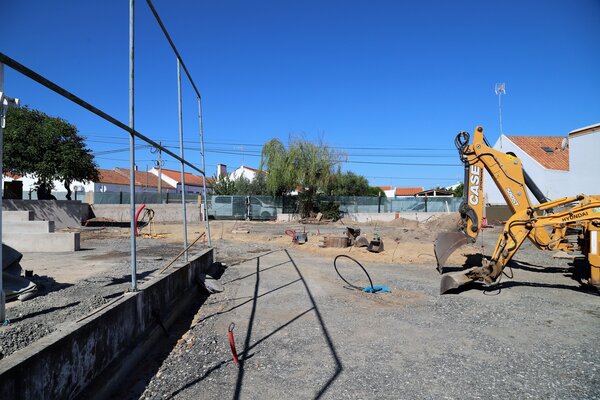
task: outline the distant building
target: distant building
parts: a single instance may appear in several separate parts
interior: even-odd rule
[[[230,174],[230,179],[235,180],[239,179],[242,176],[250,181],[253,181],[256,177],[256,176],[259,172],[259,170],[245,166],[242,165]]]
[[[99,169],[100,177],[97,182],[91,182],[83,185],[84,192],[128,192],[130,185],[130,178],[129,169],[123,168],[116,168],[112,170]],[[136,192],[158,192],[158,178],[150,172],[135,170],[134,175]],[[175,187],[167,182],[163,181],[161,187],[162,193],[176,193]]]
[[[393,198],[395,194],[395,190],[393,187],[389,186],[376,186],[382,190],[387,198]]]
[[[435,189],[430,189],[419,192],[414,195],[414,196],[419,197],[452,197],[454,196],[454,192],[450,190],[437,188]]]
[[[398,198],[399,197],[412,197],[416,195],[416,194],[424,191],[424,187],[396,187],[394,193],[394,197]]]
[[[203,185],[204,177],[185,172],[184,177],[185,183],[185,187],[184,189],[185,193],[191,193],[200,194],[203,190]],[[181,193],[182,189],[181,171],[172,170],[163,168],[161,171],[162,180],[175,188],[177,193]],[[207,179],[206,182],[207,193],[212,193],[212,179]],[[158,177],[158,168],[153,168],[148,172]]]
[[[567,136],[508,136],[502,135],[494,145],[494,149],[504,152],[512,152],[520,159],[524,168],[545,196],[550,199],[573,196],[580,193],[591,194],[600,194],[600,158],[597,153],[600,148],[600,123],[571,131]],[[505,204],[504,199],[487,171],[484,180],[484,190],[487,196],[487,202],[491,204]],[[530,199],[535,202],[535,198],[530,194]]]

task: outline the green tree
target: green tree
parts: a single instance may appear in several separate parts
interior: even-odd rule
[[[214,194],[219,195],[232,195],[236,194],[235,186],[235,182],[230,179],[228,175],[224,175],[222,176],[214,178],[213,190]]]
[[[263,146],[259,171],[267,170],[266,187],[271,195],[282,195],[298,188],[301,192],[299,197],[300,203],[300,212],[302,216],[306,217],[318,207],[317,194],[325,192],[333,178],[335,166],[342,161],[344,154],[336,151],[322,143],[313,143],[305,139],[293,138],[287,149],[278,139],[272,139]]]
[[[464,187],[464,183],[461,182],[457,187],[452,190],[454,198],[455,197],[462,197],[463,195]]]
[[[53,181],[57,180],[63,183],[67,192],[67,199],[71,199],[70,184],[74,181],[88,182],[99,179],[99,173],[91,151],[86,148],[83,138],[79,135],[76,127],[61,118],[51,117],[40,111],[23,107],[9,109],[7,116],[6,128],[4,132],[4,146],[3,165],[5,170],[15,174],[23,175],[28,174],[35,176],[38,189],[38,198],[48,198],[53,187]]]
[[[335,175],[334,175],[330,185],[330,189],[327,193],[336,196],[367,196],[371,194],[368,181],[364,176],[357,175],[352,172],[347,172],[343,173],[339,172]]]

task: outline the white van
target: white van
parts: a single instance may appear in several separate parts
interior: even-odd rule
[[[272,219],[276,218],[277,212],[275,206],[267,203],[256,197],[250,196],[240,196],[218,195],[213,195],[209,200],[207,204],[209,218],[218,219]]]

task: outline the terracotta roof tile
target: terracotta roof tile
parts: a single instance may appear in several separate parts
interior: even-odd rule
[[[561,144],[564,137],[560,136],[507,136],[509,140],[547,169],[569,171],[569,149],[561,150]]]
[[[384,191],[392,190],[392,187],[390,186],[376,186],[379,188]]]
[[[401,187],[397,187],[395,190],[395,196],[412,196],[418,193],[423,191],[425,189],[422,187],[404,187],[406,188]]]
[[[99,179],[97,183],[114,184],[129,185],[129,179],[125,176],[114,170],[98,169],[99,173]]]
[[[203,186],[203,177],[199,176],[186,172],[184,174],[185,184],[191,186]],[[165,175],[179,183],[181,183],[181,171],[178,171],[166,169],[163,168],[161,171]],[[207,187],[211,187],[212,179],[206,179]]]
[[[158,177],[151,173],[144,171],[135,171],[134,175],[135,177],[135,182],[136,186],[158,188]],[[123,176],[127,179],[127,184],[129,184],[129,170],[125,168],[115,168],[115,171]],[[166,189],[167,188],[173,189],[175,188],[163,180],[161,187]]]

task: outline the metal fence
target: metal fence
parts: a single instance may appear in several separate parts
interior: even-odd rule
[[[275,220],[279,214],[297,214],[299,210],[298,196],[286,196],[282,197],[260,196],[218,195],[207,195],[207,201],[208,217],[214,219],[241,219],[264,220]],[[343,213],[384,213],[407,212],[457,212],[463,198],[451,197],[413,197],[389,199],[385,197],[347,196],[320,196],[316,201],[321,204],[333,202],[339,205],[339,210]]]

